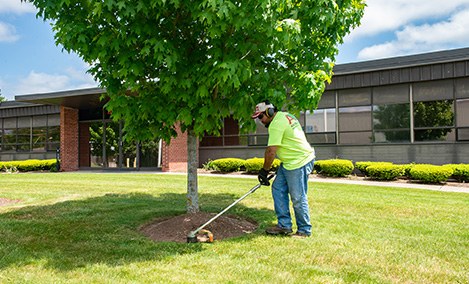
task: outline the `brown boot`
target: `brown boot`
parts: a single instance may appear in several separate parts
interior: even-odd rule
[[[267,234],[276,235],[284,235],[291,234],[293,232],[292,229],[288,229],[282,228],[277,225],[276,226],[267,228],[266,231]]]

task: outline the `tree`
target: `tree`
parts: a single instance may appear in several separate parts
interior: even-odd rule
[[[242,133],[255,128],[255,123],[249,118],[255,104],[267,98],[277,105],[287,104],[287,109],[305,110],[315,108],[325,87],[325,82],[330,79],[338,44],[342,43],[343,37],[359,24],[365,5],[363,0],[320,0],[298,1],[258,0],[207,0],[203,1],[185,0],[143,0],[139,1],[121,0],[64,0],[60,1],[24,0],[33,3],[39,10],[37,15],[53,22],[56,43],[69,52],[75,52],[86,62],[92,66],[89,71],[106,91],[111,101],[105,106],[115,120],[124,119],[127,137],[142,141],[158,138],[168,141],[177,135],[175,126],[179,123],[182,131],[188,133],[188,212],[198,212],[196,148],[197,138],[207,134],[218,134],[222,126],[222,118],[231,115],[240,122]]]
[[[453,130],[450,128],[436,128],[436,127],[454,126],[454,121],[453,100],[443,100],[441,101],[419,102],[414,102],[414,123],[415,127],[432,127],[429,129],[419,130],[415,131],[415,140],[418,141],[435,140],[444,139],[445,136]]]
[[[0,90],[0,102],[5,101],[6,101],[6,98],[2,96],[1,95],[1,88]]]

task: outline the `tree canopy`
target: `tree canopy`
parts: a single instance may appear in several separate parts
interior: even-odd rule
[[[256,125],[248,118],[255,104],[266,98],[281,106],[288,102],[290,106],[300,110],[315,108],[325,85],[325,81],[329,80],[338,45],[352,28],[358,25],[365,5],[363,0],[322,0],[300,1],[250,0],[237,1],[211,0],[200,1],[186,0],[135,1],[123,0],[65,0],[57,1],[29,0],[39,9],[38,16],[52,20],[56,43],[62,45],[66,51],[75,52],[85,61],[91,65],[89,72],[106,88],[111,100],[107,106],[114,119],[126,119],[126,134],[139,140],[161,138],[167,141],[176,134],[174,124],[180,121],[183,132],[189,128],[199,137],[206,133],[217,134],[222,125],[222,118],[232,114],[234,118],[239,120],[243,131],[252,130]]]

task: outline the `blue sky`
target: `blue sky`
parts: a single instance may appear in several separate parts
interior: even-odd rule
[[[450,49],[469,47],[469,0],[368,0],[361,26],[346,37],[337,58],[337,64],[346,63]],[[88,67],[77,55],[64,52],[54,42],[50,24],[36,17],[36,10],[32,5],[23,3],[19,0],[0,0],[0,87],[2,96],[12,101],[15,95],[50,92],[92,87],[98,86],[92,77],[86,73]]]

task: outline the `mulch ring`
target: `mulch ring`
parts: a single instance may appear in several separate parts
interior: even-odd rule
[[[157,242],[164,241],[170,241],[186,243],[189,233],[197,229],[218,214],[214,213],[199,212],[197,213],[188,213],[171,218],[166,218],[155,220],[141,226],[138,231],[142,233],[147,237]],[[253,220],[242,216],[222,215],[203,228],[213,233],[213,240],[219,240],[239,236],[250,233],[257,229],[259,225]],[[198,242],[208,242],[208,238],[207,234],[198,233],[197,236]]]
[[[0,206],[4,206],[15,203],[19,203],[22,201],[20,200],[12,200],[4,198],[0,198]]]

